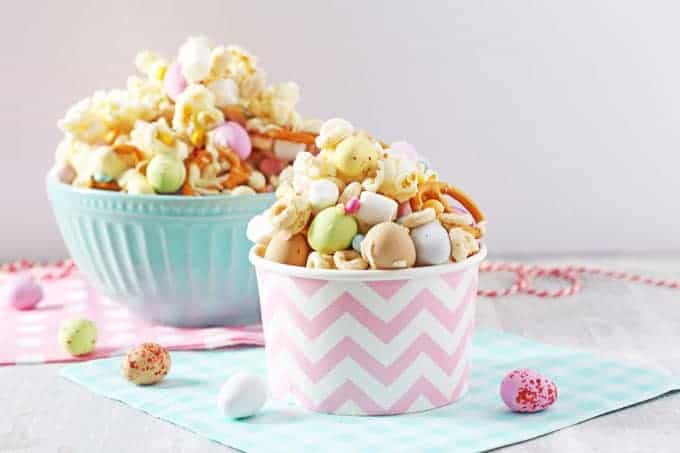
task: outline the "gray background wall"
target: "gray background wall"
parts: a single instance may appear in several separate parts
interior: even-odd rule
[[[295,79],[303,88],[302,112],[315,117],[344,116],[388,141],[404,138],[417,145],[449,179],[475,196],[491,218],[489,244],[496,254],[680,250],[680,177],[680,70],[677,47],[680,30],[676,24],[680,6],[673,2],[603,1],[412,2],[320,1],[228,1],[138,2],[119,0],[115,2],[4,2],[0,23],[0,131],[3,141],[0,187],[0,258],[56,258],[66,254],[44,194],[43,179],[60,136],[55,124],[69,105],[96,89],[123,86],[139,49],[150,48],[171,56],[187,35],[205,34],[222,43],[240,43],[257,55],[273,80]]]

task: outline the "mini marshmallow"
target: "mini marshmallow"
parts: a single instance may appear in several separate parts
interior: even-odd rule
[[[267,244],[272,238],[274,234],[274,226],[268,217],[264,215],[257,215],[250,220],[247,226],[247,238],[252,242],[259,244]]]
[[[333,206],[337,203],[339,196],[339,191],[337,185],[333,182],[327,179],[319,179],[311,182],[309,188],[309,201],[314,211],[319,211],[327,207]]]
[[[274,142],[273,149],[275,156],[279,159],[285,162],[289,162],[294,160],[298,153],[305,151],[306,147],[305,143],[300,143],[292,142],[284,140],[275,140]]]
[[[365,191],[360,194],[360,207],[356,215],[359,222],[370,225],[375,225],[384,222],[390,222],[396,219],[398,207],[398,203],[392,199],[382,195],[371,192]]]
[[[215,106],[222,108],[239,103],[239,90],[237,84],[231,79],[221,79],[209,83],[206,85],[208,89],[212,91],[215,96]]]
[[[409,232],[416,248],[416,265],[423,266],[443,264],[448,261],[451,251],[451,242],[446,229],[436,220],[414,228]]]

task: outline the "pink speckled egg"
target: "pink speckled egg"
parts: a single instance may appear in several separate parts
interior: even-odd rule
[[[182,69],[179,62],[175,62],[167,70],[163,81],[164,87],[167,95],[170,99],[174,100],[187,88],[188,84],[182,73]]]
[[[539,412],[549,407],[557,400],[558,394],[558,390],[557,386],[553,381],[530,369],[519,369],[511,372],[502,380],[500,388],[500,395],[507,407],[514,412],[528,413]]]
[[[43,299],[43,291],[41,286],[33,280],[30,274],[25,273],[10,276],[3,286],[2,293],[5,303],[19,310],[31,310]]]
[[[251,140],[247,132],[238,122],[228,121],[215,128],[213,132],[213,138],[217,146],[231,149],[238,155],[241,160],[245,160],[250,156],[252,149],[252,145]]]

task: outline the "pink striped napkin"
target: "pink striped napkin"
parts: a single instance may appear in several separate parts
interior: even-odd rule
[[[197,328],[178,328],[151,324],[137,318],[126,308],[97,293],[76,273],[63,279],[42,283],[45,296],[36,309],[29,311],[19,311],[7,306],[0,306],[0,365],[81,361],[123,354],[132,346],[145,341],[152,341],[174,350],[211,349],[241,345],[264,345],[264,339],[260,325],[235,327]],[[61,350],[57,338],[59,327],[62,321],[74,317],[85,317],[95,322],[98,329],[98,342],[94,352],[84,357],[73,357]]]

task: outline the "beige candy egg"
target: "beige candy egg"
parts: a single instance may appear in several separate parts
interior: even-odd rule
[[[372,269],[396,269],[412,267],[415,263],[416,259],[416,250],[408,229],[393,222],[384,222],[374,226],[369,230],[361,244],[361,252],[363,257],[369,264]]]
[[[297,266],[305,266],[310,249],[305,236],[301,234],[297,234],[290,237],[284,232],[278,232],[272,239],[268,245],[264,257],[265,259],[279,263]]]

